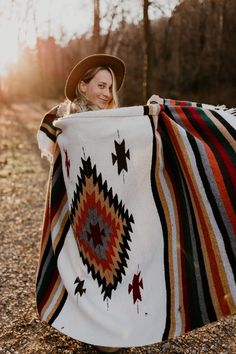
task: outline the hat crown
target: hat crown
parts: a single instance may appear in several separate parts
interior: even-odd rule
[[[76,88],[78,84],[81,80],[86,72],[93,67],[106,66],[110,68],[113,72],[116,80],[116,84],[117,92],[121,87],[124,80],[126,69],[124,62],[119,58],[115,56],[107,54],[94,54],[86,57],[77,63],[72,70],[69,75],[66,82],[65,89],[65,95],[69,100],[73,101],[76,96]]]

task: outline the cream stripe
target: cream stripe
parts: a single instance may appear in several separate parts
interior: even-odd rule
[[[208,229],[208,234],[211,234],[213,237],[213,230],[209,227],[211,226],[208,216],[207,218],[207,213],[200,197],[204,190],[203,188],[199,192],[194,175],[194,171],[189,167],[192,167],[191,164],[188,153],[188,149],[183,148],[186,143],[183,135],[187,135],[183,128],[178,127],[174,132],[177,140],[176,146],[178,147],[177,152],[179,155],[181,150],[181,156],[183,157],[186,164],[189,176],[187,178],[187,183],[191,181],[195,192],[198,190],[198,193],[196,193],[196,197],[200,203],[201,209],[205,217],[205,223]],[[190,189],[189,191],[192,201],[192,203],[198,226],[204,256],[205,263],[207,264],[206,271],[208,275],[208,280],[210,284],[210,289],[212,296],[212,298],[215,304],[215,308],[218,314],[221,314],[221,308],[218,299],[216,295],[215,286],[212,275],[212,271],[208,257],[208,252],[206,251],[206,247],[204,235],[204,231],[202,230],[202,226],[201,221],[199,218],[199,211],[196,205],[194,197]],[[211,237],[211,245],[214,251],[215,256],[216,255],[216,251]],[[186,171],[186,169],[182,167],[182,171]],[[195,157],[193,157],[193,158],[195,162]]]
[[[64,216],[62,221],[61,222],[61,227],[54,239],[53,246],[54,250],[56,250],[57,246],[61,239],[63,231],[64,231],[64,228],[69,216],[68,215],[67,211]]]
[[[54,307],[51,311],[48,317],[47,316],[47,321],[50,321],[55,312],[58,308],[61,301],[65,293],[65,287],[64,290],[62,290],[61,294],[60,294]]]
[[[60,207],[56,215],[55,215],[53,220],[57,222],[52,227],[52,236],[51,234],[52,240],[53,245],[55,241],[57,236],[60,232],[61,231],[61,227],[64,217],[67,215],[68,211],[68,206],[66,202],[63,206],[62,208],[62,202],[60,206]]]
[[[43,122],[41,126],[42,127],[46,129],[49,133],[55,136],[55,128],[53,128],[47,123]]]
[[[221,259],[223,259],[223,265],[221,265],[225,267],[225,274],[228,279],[228,286],[230,287],[231,293],[234,299],[235,304],[236,302],[236,295],[235,288],[236,286],[234,278],[233,271],[228,258],[225,248],[223,240],[223,238],[221,235],[220,231],[216,222],[212,225],[215,234],[218,245],[219,250],[221,253]],[[214,217],[213,212],[206,199],[205,205],[208,210],[208,213],[212,221]],[[218,186],[216,183],[216,186],[217,190],[214,190],[215,192],[216,197],[220,198],[218,190]],[[200,151],[204,150],[204,147],[200,146],[199,147]],[[229,218],[228,220],[228,215],[226,214],[227,221],[230,223]],[[227,231],[230,232],[229,230],[233,230],[230,226]],[[210,164],[208,168],[211,172]],[[224,205],[222,205],[222,209],[224,209]],[[234,237],[234,234],[232,234],[232,237]],[[207,163],[208,163],[208,159],[206,158],[207,159]],[[206,198],[207,200],[207,195]]]
[[[224,290],[228,295],[230,292],[229,286],[231,282],[232,289],[231,293],[234,294],[236,289],[235,288],[234,282],[232,282],[233,278],[231,267],[229,263],[220,231],[216,223],[212,210],[205,193],[204,187],[201,180],[196,163],[195,157],[190,144],[188,142],[187,137],[184,137],[181,140],[185,148],[185,158],[188,162],[188,166],[191,166],[191,171],[188,169],[190,176],[192,182],[194,186],[194,190],[197,191],[196,195],[203,210],[203,213],[205,217],[208,230],[210,231],[210,235],[211,243],[216,259],[219,271],[219,275],[222,281],[222,285],[224,286]],[[192,194],[192,202],[197,215],[197,207],[195,204],[195,200]],[[205,257],[208,256],[204,245]],[[181,130],[180,135],[184,136],[183,135],[183,130]],[[178,135],[178,141],[180,140],[179,133]],[[184,130],[184,135],[186,136],[186,132]],[[226,269],[224,268],[224,264],[226,264]],[[204,241],[204,236],[201,240]],[[209,273],[210,277],[211,269]],[[213,242],[216,240],[218,242]],[[220,253],[221,259],[219,256]]]
[[[44,307],[43,311],[42,312],[42,320],[46,321],[50,320],[51,316],[52,316],[52,312],[55,312],[56,308],[57,308],[58,300],[60,300],[63,295],[64,291],[63,292],[64,286],[60,278],[59,278],[53,289],[47,302]]]
[[[177,245],[177,228],[178,223],[176,221],[176,204],[174,208],[173,201],[174,190],[170,191],[170,181],[166,172],[164,176],[164,174],[159,171],[164,171],[164,166],[162,144],[159,134],[157,132],[156,136],[157,142],[157,146],[159,158],[159,170],[157,174],[159,177],[161,190],[158,191],[161,195],[162,203],[165,202],[166,206],[165,211],[165,215],[168,211],[168,235],[171,235],[171,243],[168,239],[169,246],[172,248],[169,251],[172,267],[171,265],[170,269],[174,273],[171,275],[170,284],[175,285],[171,287],[171,322],[170,335],[172,334],[175,336],[179,335],[182,331],[182,321],[179,309],[180,305],[180,299],[179,297],[180,293],[179,284],[181,284],[180,278],[178,262],[178,256],[176,255]],[[174,332],[173,326],[176,328]],[[173,308],[174,310],[174,316],[173,313]],[[157,183],[158,187],[160,185]]]
[[[206,110],[205,113],[209,118],[215,125],[228,142],[230,144],[234,151],[236,151],[236,144],[235,140],[232,135],[228,132],[224,125],[213,115],[210,111]],[[235,119],[236,121],[236,116]]]

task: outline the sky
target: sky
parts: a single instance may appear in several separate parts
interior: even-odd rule
[[[91,33],[91,25],[93,22],[93,0],[0,0],[0,46],[1,50],[0,61],[0,76],[7,72],[7,68],[19,58],[22,44],[22,42],[25,46],[34,47],[37,36],[45,38],[52,34],[59,43],[65,43],[74,36],[79,36],[85,33],[87,34]],[[125,12],[127,21],[136,23],[142,19],[142,0],[113,0],[112,2],[108,0],[100,0],[101,24],[104,31],[109,27],[109,21],[103,17],[107,12],[111,16],[112,6],[119,4],[117,11],[118,14],[117,19],[121,18],[122,10]],[[150,8],[150,19],[157,18],[162,14],[155,4],[161,5],[166,15],[170,15],[178,0],[155,0]],[[113,22],[115,26],[117,22]]]

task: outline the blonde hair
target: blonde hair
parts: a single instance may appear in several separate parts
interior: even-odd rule
[[[109,71],[112,77],[112,99],[107,108],[108,109],[117,108],[119,104],[118,103],[118,99],[116,87],[117,87],[116,83],[116,79],[114,74],[111,68],[107,66],[100,66],[98,67],[94,67],[89,69],[84,75],[77,85],[76,92],[76,97],[73,101],[67,100],[61,104],[58,108],[58,115],[63,116],[78,112],[94,110],[99,110],[99,108],[91,102],[87,100],[86,96],[82,92],[80,89],[80,85],[81,81],[88,83],[92,80],[95,75],[101,70],[105,70]]]

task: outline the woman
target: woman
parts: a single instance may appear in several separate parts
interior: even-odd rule
[[[233,209],[234,154],[233,149],[234,120],[230,113],[197,103],[156,98],[152,97],[150,102],[162,102],[158,105],[128,107],[106,111],[86,112],[63,118],[54,123],[59,129],[57,138],[53,123],[59,112],[64,115],[77,111],[116,107],[114,88],[119,88],[124,78],[124,68],[115,58],[108,64],[109,57],[105,57],[106,61],[91,64],[90,59],[81,62],[69,77],[66,87],[66,97],[70,100],[46,116],[40,131],[52,143],[45,146],[53,158],[41,248],[41,257],[37,280],[37,304],[40,317],[65,334],[96,346],[108,346],[113,348],[97,348],[107,352],[114,352],[119,347],[138,347],[169,339],[235,312],[235,291],[233,250],[236,242],[232,237],[235,224]],[[100,68],[90,76],[88,70],[95,66]]]
[[[125,67],[123,62],[116,57],[110,55],[98,54],[96,55],[92,55],[87,57],[78,63],[71,72],[67,80],[65,88],[65,94],[68,100],[58,108],[63,115],[84,111],[91,110],[115,108],[118,107],[118,103],[117,92],[120,88],[123,82],[125,73]],[[65,106],[66,110],[62,111]]]
[[[47,113],[42,122],[38,135],[38,141],[42,154],[47,156],[52,163],[51,174],[49,181],[52,180],[54,185],[58,185],[55,189],[55,200],[49,200],[49,196],[51,191],[49,185],[48,196],[45,211],[44,225],[41,246],[41,251],[37,277],[37,305],[39,314],[42,319],[53,325],[54,322],[61,310],[68,294],[65,283],[57,266],[57,260],[58,256],[57,251],[54,247],[51,237],[54,231],[50,229],[53,217],[52,216],[54,207],[56,204],[58,219],[67,205],[64,201],[64,183],[62,173],[58,173],[58,167],[61,163],[60,151],[56,142],[58,131],[53,125],[54,120],[75,113],[93,110],[109,109],[118,107],[117,91],[121,88],[125,75],[125,66],[122,60],[114,56],[103,54],[95,54],[87,57],[80,61],[72,70],[66,82],[65,91],[66,101],[60,104]],[[119,348],[114,348],[97,346],[98,350],[104,352],[116,352]],[[69,222],[69,212],[65,216],[66,222],[61,224],[62,234]],[[56,292],[57,294],[60,288],[60,296],[55,300]]]
[[[118,100],[117,93],[120,89],[124,81],[126,68],[124,62],[119,58],[111,55],[103,54],[95,54],[84,58],[73,68],[66,81],[65,90],[66,101],[56,106],[46,114],[42,122],[37,136],[39,147],[43,156],[47,157],[49,161],[52,161],[55,146],[54,145],[56,138],[56,131],[57,131],[53,125],[54,120],[70,114],[75,113],[94,110],[118,108]]]

